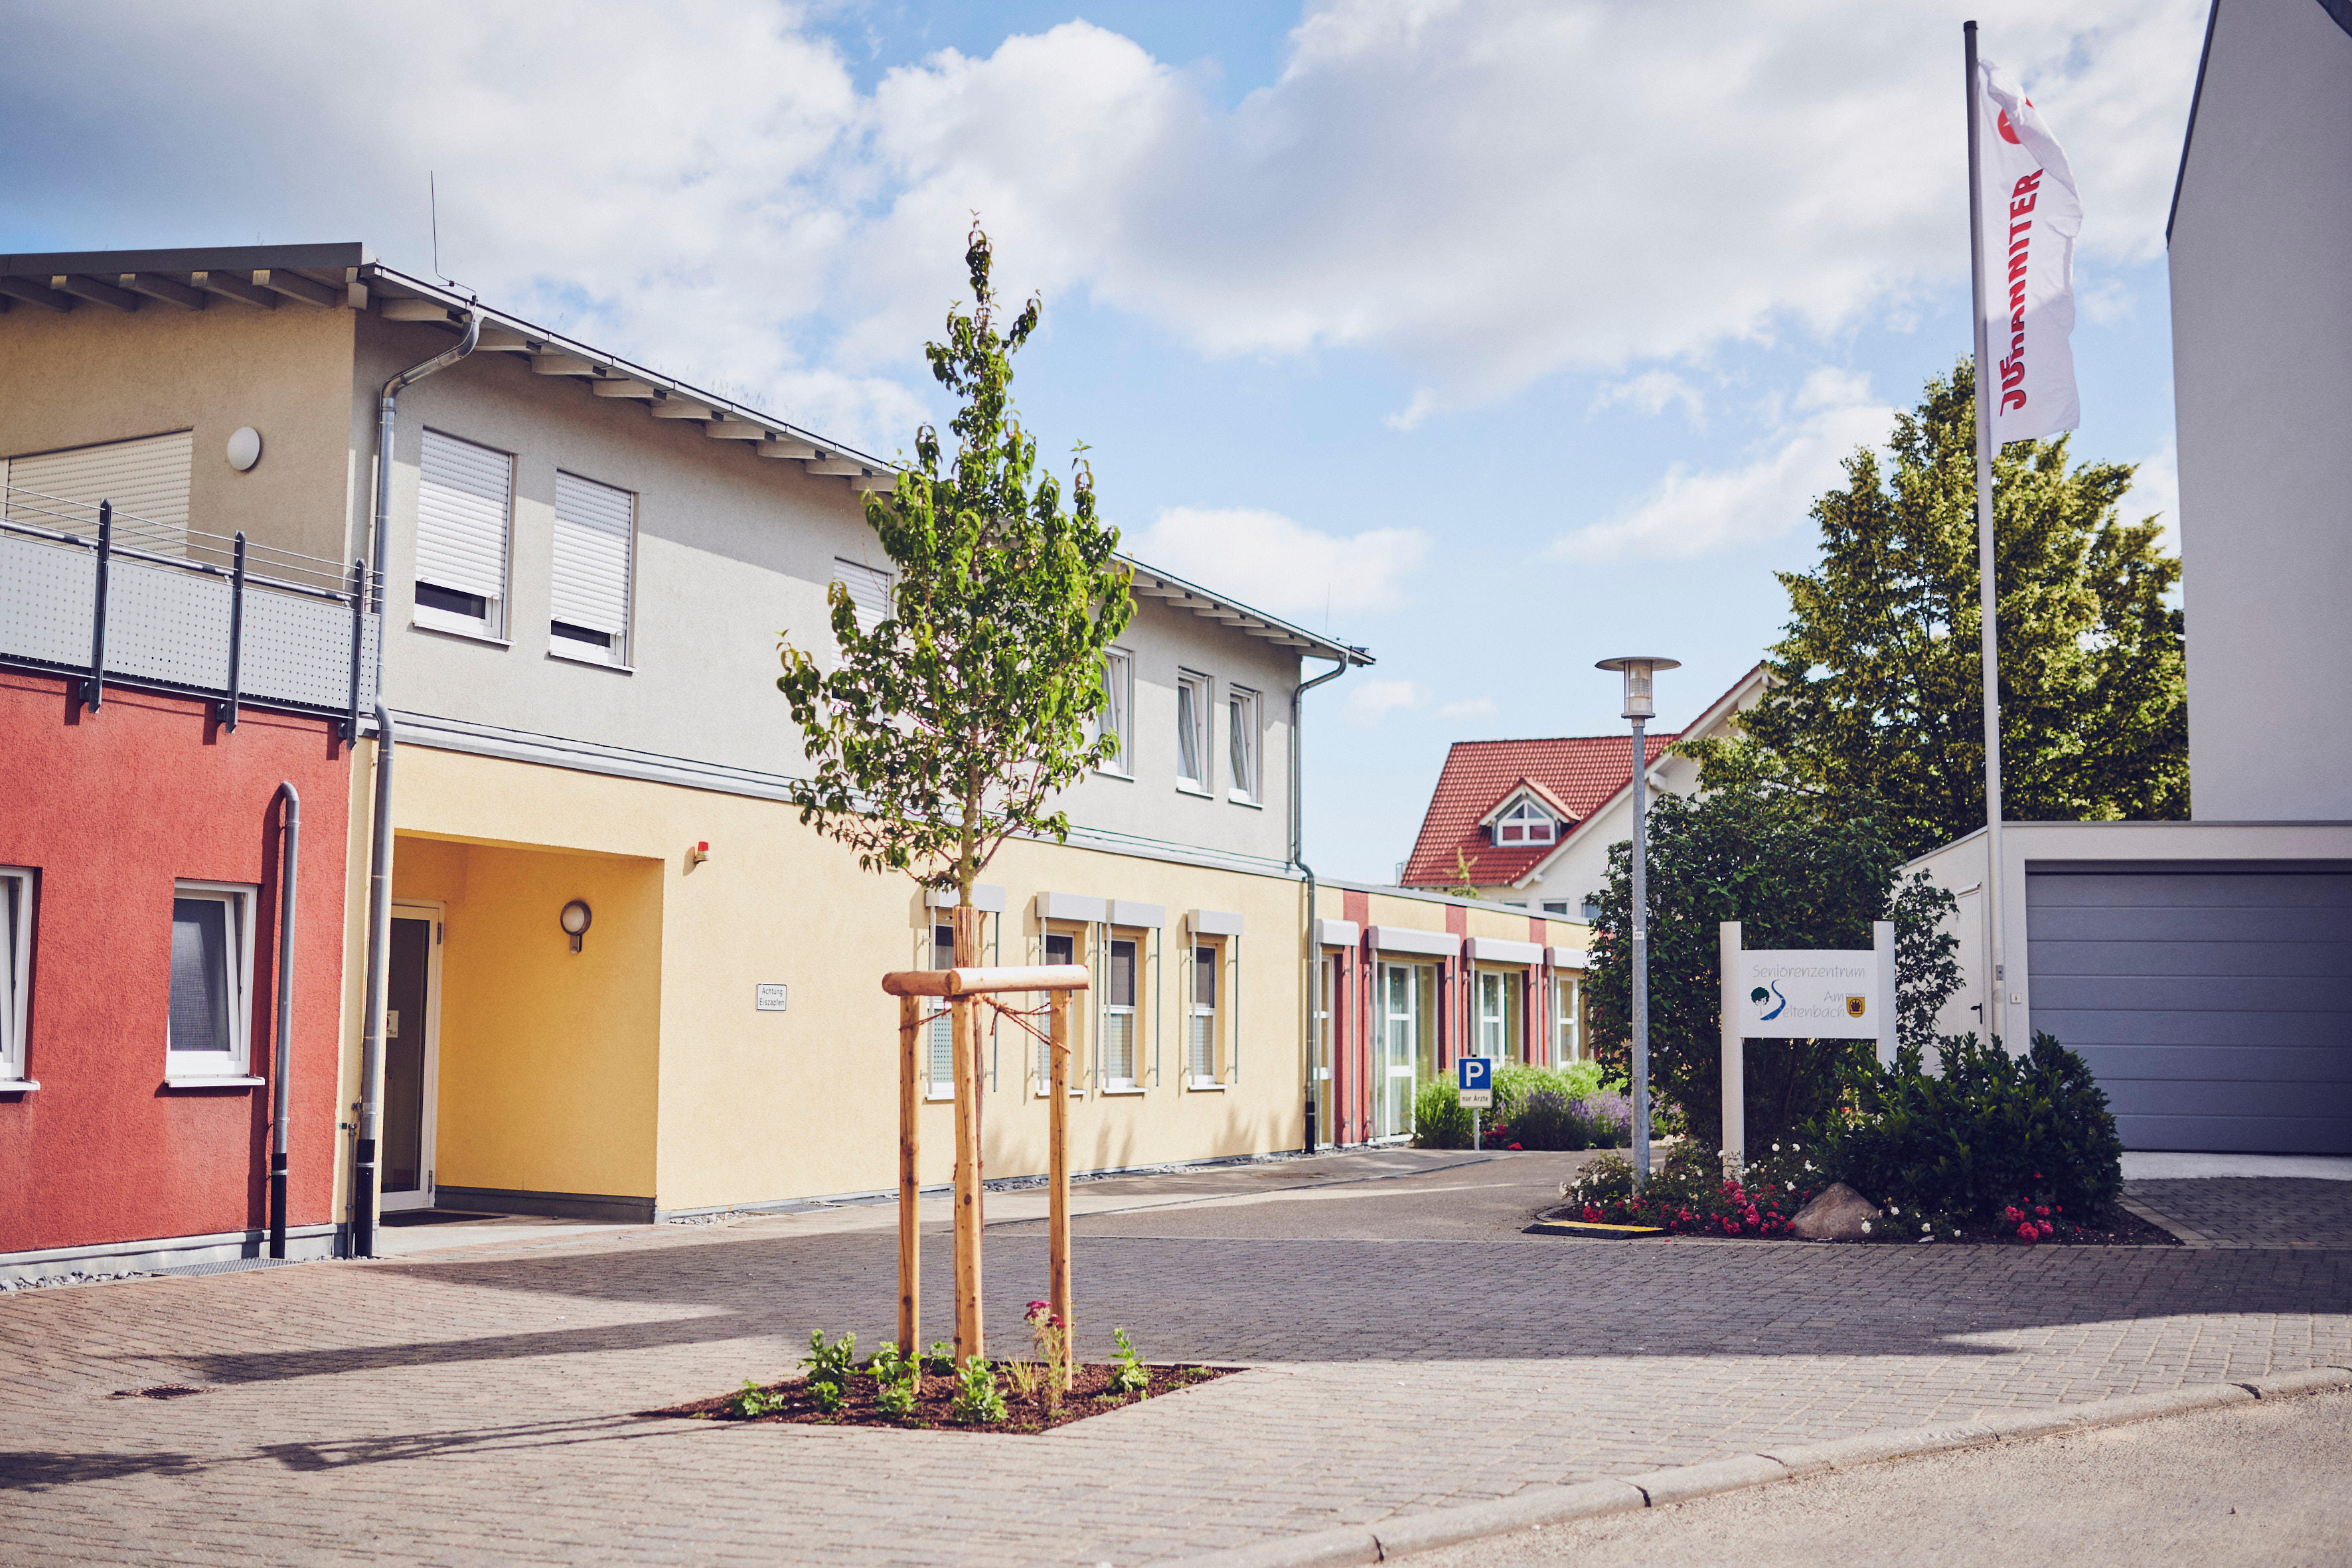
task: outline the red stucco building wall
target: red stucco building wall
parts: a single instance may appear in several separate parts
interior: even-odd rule
[[[82,711],[63,679],[0,670],[0,863],[39,871],[25,1072],[40,1089],[0,1095],[0,1253],[238,1231],[267,1225],[270,1086],[174,1090],[164,1086],[174,879],[257,885],[248,1072],[267,1080],[273,1069],[278,983],[281,816],[273,798],[282,780],[300,792],[301,827],[294,963],[289,1226],[331,1220],[349,802],[348,753],[335,745],[332,722],[247,709],[235,733],[222,730],[205,701],[110,689],[99,712]]]

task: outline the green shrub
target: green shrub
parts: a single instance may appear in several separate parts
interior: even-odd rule
[[[1121,1394],[1147,1394],[1149,1386],[1149,1371],[1123,1327],[1115,1330],[1115,1367],[1109,1379],[1112,1392]]]
[[[855,1371],[855,1332],[845,1332],[829,1345],[822,1330],[812,1331],[810,1341],[811,1353],[801,1362],[812,1388],[819,1390],[828,1385],[835,1390],[836,1398]]]
[[[1573,1101],[1599,1092],[1602,1087],[1602,1070],[1597,1062],[1581,1061],[1555,1068],[1513,1064],[1499,1068],[1493,1077],[1494,1107],[1486,1121],[1497,1125],[1517,1125],[1528,1096],[1549,1090]]]
[[[1415,1096],[1413,1142],[1414,1147],[1442,1149],[1468,1149],[1472,1141],[1472,1112],[1461,1105],[1455,1087],[1451,1082],[1433,1080],[1421,1085]]]
[[[972,1356],[956,1373],[956,1388],[950,1405],[950,1419],[962,1425],[984,1425],[1003,1421],[1007,1409],[992,1363],[981,1356]]]
[[[2046,1203],[2076,1225],[2105,1223],[2121,1193],[2120,1142],[2105,1098],[2081,1058],[2042,1032],[2025,1055],[2016,1058],[1972,1035],[1942,1039],[1940,1076],[1925,1073],[1916,1049],[1906,1047],[1893,1068],[1874,1072],[1862,1086],[1865,1112],[1848,1125],[1830,1124],[1822,1139],[1832,1174],[1882,1205],[1896,1204],[1940,1225],[1985,1225],[2010,1205]]]

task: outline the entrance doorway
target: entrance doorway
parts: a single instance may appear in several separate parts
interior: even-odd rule
[[[1376,984],[1378,1044],[1373,1065],[1373,1138],[1410,1137],[1413,1130],[1413,1105],[1417,1083],[1433,1077],[1434,965],[1381,963]]]
[[[384,1029],[379,1158],[381,1212],[429,1208],[433,1204],[443,907],[438,904],[395,903],[392,910]]]

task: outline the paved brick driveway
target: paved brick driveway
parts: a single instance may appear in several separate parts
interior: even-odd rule
[[[1098,1343],[1123,1323],[1150,1356],[1261,1363],[1250,1373],[1035,1437],[709,1426],[634,1414],[789,1366],[815,1325],[887,1334],[893,1276],[887,1209],[478,1252],[29,1292],[0,1302],[0,1562],[513,1562],[1133,1563],[1782,1442],[2352,1361],[2352,1250],[1826,1248],[1757,1242],[1585,1243],[1521,1237],[1510,1223],[1549,1196],[1559,1163],[1529,1156],[1277,1168],[1089,1187],[1078,1261],[1083,1337]],[[991,1315],[1003,1345],[1043,1274],[1042,1242],[1011,1194],[992,1199]],[[106,1398],[110,1391],[170,1381],[215,1390],[173,1402]],[[946,1277],[945,1240],[926,1249],[929,1279]]]

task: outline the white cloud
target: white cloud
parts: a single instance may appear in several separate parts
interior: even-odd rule
[[[1885,439],[1895,411],[1872,398],[1867,377],[1826,367],[1811,374],[1791,401],[1794,413],[1741,465],[1728,468],[1695,470],[1677,463],[1638,501],[1614,519],[1575,531],[1552,543],[1552,558],[1578,562],[1636,556],[1683,559],[1780,536],[1804,521],[1814,497],[1842,481],[1841,461],[1857,447]]]
[[[1436,717],[1441,720],[1453,721],[1486,720],[1495,718],[1499,712],[1498,704],[1487,696],[1445,703],[1436,710]]]
[[[1424,387],[1417,390],[1405,408],[1386,417],[1385,424],[1391,428],[1408,433],[1415,429],[1438,405],[1437,396],[1432,389]]]
[[[1424,388],[1394,422],[1500,396],[1561,369],[1625,370],[1802,326],[1820,332],[1909,310],[1921,290],[1963,276],[1956,231],[1965,154],[1952,106],[1962,10],[1982,13],[1988,49],[2023,79],[2065,142],[2087,200],[2084,255],[2132,260],[2157,256],[2205,6],[2197,0],[2015,0],[1632,5],[1596,0],[1314,0],[1295,29],[1280,76],[1229,108],[1128,38],[1084,22],[895,68],[865,92],[808,10],[767,0],[585,0],[562,7],[421,0],[401,9],[402,47],[387,47],[381,15],[357,7],[189,7],[152,0],[110,7],[18,7],[0,68],[0,204],[68,246],[365,237],[395,264],[425,265],[425,171],[439,171],[444,264],[465,281],[601,344],[783,398],[781,413],[905,421],[884,380],[931,395],[911,351],[961,286],[954,251],[974,208],[997,237],[1006,291],[1077,292],[1156,321],[1203,353],[1288,355],[1339,345],[1388,356]],[[822,366],[842,383],[793,381]]]
[[[1251,509],[1178,508],[1163,509],[1149,527],[1121,542],[1138,560],[1230,595],[1252,606],[1320,628],[1327,615],[1372,613],[1397,608],[1407,601],[1406,582],[1428,554],[1429,540],[1419,529],[1373,530],[1349,537],[1317,531],[1274,511]]]
[[[1595,411],[1622,404],[1654,417],[1663,413],[1671,404],[1681,404],[1691,425],[1704,429],[1705,411],[1702,394],[1681,376],[1666,370],[1654,369],[1622,382],[1603,386],[1596,395],[1592,405]]]
[[[2118,506],[2118,516],[2132,522],[2141,521],[2152,513],[2160,515],[2169,550],[2179,550],[2179,487],[2176,437],[2168,435],[2158,449],[2139,461],[2132,485]]]
[[[1362,727],[1376,724],[1391,713],[1422,708],[1427,699],[1423,689],[1411,681],[1373,677],[1352,682],[1343,712],[1349,722]]]

